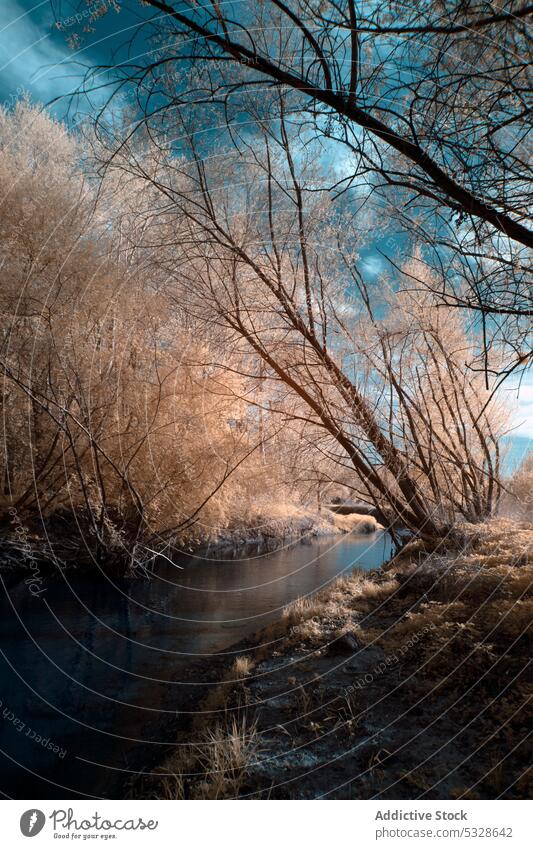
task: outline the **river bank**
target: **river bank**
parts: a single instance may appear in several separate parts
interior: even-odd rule
[[[1,768],[15,798],[123,798],[128,780],[140,771],[152,770],[173,748],[177,735],[182,733],[232,661],[245,651],[245,644],[254,634],[282,618],[285,607],[301,597],[311,597],[355,569],[371,571],[390,559],[394,543],[384,531],[370,535],[338,534],[305,536],[276,546],[275,551],[243,553],[238,557],[192,556],[180,558],[180,568],[163,558],[151,574],[112,577],[96,568],[56,570],[53,574],[0,574],[3,589],[0,620],[0,671],[3,707],[11,718],[67,751],[63,759],[35,744],[6,719],[0,725]]]
[[[271,505],[266,513],[255,515],[239,525],[216,528],[205,527],[200,523],[183,534],[167,540],[148,537],[128,540],[124,535],[117,534],[114,547],[106,552],[99,551],[89,530],[84,530],[74,514],[60,513],[44,523],[26,521],[13,509],[10,513],[10,522],[0,538],[0,573],[20,575],[26,577],[36,573],[40,576],[52,574],[58,570],[100,571],[110,575],[149,574],[157,567],[159,558],[169,558],[178,563],[182,557],[234,558],[271,551],[280,545],[298,541],[302,539],[347,533],[371,534],[383,528],[373,516],[359,515],[350,509],[349,515],[340,515],[325,507],[319,510],[301,505],[283,503]]]
[[[526,707],[532,694],[527,683],[533,601],[531,594],[533,525],[499,520],[483,526],[465,527],[462,550],[446,550],[445,543],[430,552],[412,543],[382,569],[343,578],[310,600],[297,602],[217,670],[218,686],[212,687],[178,731],[175,750],[151,775],[133,781],[129,795],[177,798],[523,798],[532,790],[528,773]]]

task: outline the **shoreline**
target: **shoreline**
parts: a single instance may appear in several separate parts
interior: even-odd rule
[[[384,528],[372,518],[365,516],[339,516],[325,508],[325,512],[315,514],[304,511],[297,517],[292,517],[285,521],[272,517],[262,523],[230,529],[223,529],[212,539],[200,538],[185,540],[167,550],[179,565],[180,560],[205,557],[210,559],[231,560],[254,553],[268,553],[281,544],[290,545],[296,544],[307,537],[312,538],[355,532],[369,535]],[[45,576],[52,574],[58,569],[85,573],[93,571],[96,566],[105,573],[115,575],[150,576],[158,558],[168,556],[164,549],[160,552],[139,543],[150,555],[133,567],[130,556],[124,548],[126,556],[97,563],[96,558],[78,544],[76,548],[66,553],[62,548],[64,541],[62,536],[45,538],[24,526],[24,537],[22,541],[11,535],[0,538],[0,573],[9,576],[20,576],[21,580],[36,571]],[[364,520],[358,529],[353,527],[358,520]]]
[[[471,530],[465,547],[455,552],[424,552],[420,543],[411,543],[378,571],[341,579],[314,598],[287,607],[283,618],[209,663],[215,682],[177,733],[177,749],[155,769],[162,777],[146,777],[132,784],[129,794],[136,798],[422,798],[522,798],[528,793],[527,758],[521,732],[526,701],[527,629],[531,622],[533,572],[530,523],[497,520]],[[500,749],[510,753],[502,765],[497,759]]]

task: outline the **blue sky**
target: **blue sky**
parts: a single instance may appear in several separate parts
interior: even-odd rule
[[[529,374],[520,386],[510,381],[505,390],[506,399],[514,410],[513,421],[514,428],[513,433],[533,440],[533,376],[530,370]]]
[[[147,11],[135,0],[122,2],[119,14],[111,7],[106,15],[93,22],[90,18],[91,9],[101,5],[101,0],[97,0],[93,4],[71,0],[2,0],[2,21],[0,27],[0,100],[7,106],[25,91],[35,99],[45,104],[76,89],[84,72],[84,67],[117,61],[114,52],[130,38],[137,21],[147,18]],[[58,115],[65,114],[68,104],[66,100],[53,108]],[[80,44],[72,46],[72,39],[78,36]],[[87,101],[82,107],[91,109]]]
[[[18,97],[27,91],[34,100],[46,104],[75,90],[82,78],[85,66],[95,66],[107,63],[112,64],[125,55],[121,48],[131,37],[138,22],[149,17],[149,11],[136,0],[122,0],[119,14],[111,8],[106,15],[93,22],[88,18],[92,3],[72,0],[1,0],[3,16],[0,26],[0,101],[7,107],[12,106]],[[515,411],[514,418],[515,434],[533,437],[533,375],[522,382],[518,398],[516,384],[508,384],[506,394]],[[377,278],[384,269],[385,261],[377,252],[370,249],[362,254],[362,269],[369,278]],[[78,103],[76,108],[88,113],[103,102],[104,93],[98,93]],[[66,116],[70,101],[66,98],[51,108],[60,117]],[[134,52],[142,54],[148,45],[141,40],[136,46]],[[81,40],[79,45],[72,47],[69,42],[76,34]],[[91,7],[97,8],[103,0],[95,0]],[[73,17],[83,11],[84,16],[76,21]],[[86,31],[88,23],[91,31]]]

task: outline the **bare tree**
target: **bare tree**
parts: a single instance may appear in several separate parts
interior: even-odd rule
[[[131,250],[146,228],[137,208],[149,186],[145,181],[101,181],[83,164],[78,139],[38,109],[22,101],[12,112],[0,111],[0,196],[4,214],[0,245],[2,268],[0,363],[2,416],[0,522],[7,533],[14,513],[36,533],[50,531],[59,549],[82,556],[83,548],[100,562],[123,565],[162,545],[214,538],[231,525],[246,524],[256,509],[253,495],[266,486],[273,500],[279,497],[284,482],[280,462],[270,455],[268,471],[259,456],[276,436],[276,426],[264,418],[260,425],[248,412],[249,380],[231,368],[231,352],[215,349],[213,339],[200,335],[161,287],[166,279],[158,269],[156,244],[148,255]],[[153,195],[145,199],[151,209]]]
[[[144,247],[148,250],[155,242],[177,302],[197,321],[225,328],[226,345],[246,359],[251,351],[263,360],[268,378],[289,391],[288,398],[272,395],[271,412],[305,423],[314,432],[327,438],[321,450],[341,468],[351,465],[356,495],[376,505],[383,520],[407,527],[429,538],[451,533],[458,517],[477,522],[491,514],[499,498],[498,422],[494,419],[494,407],[478,376],[465,374],[464,363],[474,346],[464,332],[459,313],[453,321],[448,313],[439,318],[431,298],[416,308],[417,301],[405,294],[377,304],[359,272],[355,249],[356,231],[339,224],[330,193],[317,190],[321,182],[313,145],[302,150],[298,129],[292,126],[280,94],[277,123],[264,122],[257,137],[242,137],[240,155],[206,162],[185,120],[178,128],[188,154],[179,160],[173,156],[139,156],[126,145],[108,161],[108,167],[141,177],[160,193],[160,203],[148,213]],[[405,273],[423,273],[413,265]]]
[[[528,222],[531,205],[531,159],[527,144],[531,46],[528,24],[533,7],[519,0],[455,2],[420,0],[414,3],[369,4],[350,0],[266,0],[253,4],[232,5],[183,3],[146,0],[145,9],[156,11],[138,25],[153,48],[96,77],[89,72],[86,87],[109,86],[110,74],[120,95],[133,84],[136,92],[136,120],[143,123],[162,120],[172,133],[175,108],[184,106],[198,118],[198,109],[209,104],[211,125],[233,127],[246,120],[250,100],[266,103],[262,116],[274,120],[269,91],[280,89],[293,92],[288,107],[298,117],[303,139],[319,136],[333,143],[332,159],[339,144],[346,148],[344,173],[335,176],[336,190],[357,198],[356,208],[372,203],[382,208],[382,218],[399,221],[408,241],[427,247],[427,261],[439,271],[438,303],[470,310],[485,339],[484,356],[473,365],[489,374],[521,370],[532,361],[528,331],[533,310],[529,270],[533,233]],[[502,343],[509,346],[505,364],[495,369],[493,355]]]

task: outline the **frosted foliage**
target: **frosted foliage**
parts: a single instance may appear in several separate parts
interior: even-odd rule
[[[90,544],[106,554],[138,538],[209,539],[248,520],[263,524],[268,513],[268,499],[291,504],[292,484],[286,482],[291,434],[275,452],[268,447],[269,423],[259,420],[246,402],[245,379],[227,370],[228,356],[212,350],[210,341],[198,335],[155,284],[157,275],[128,251],[128,227],[138,227],[138,221],[127,217],[126,189],[111,181],[102,186],[82,165],[78,141],[44,113],[23,102],[12,113],[0,112],[0,195],[4,214],[0,240],[3,282],[0,300],[3,326],[1,360],[3,375],[2,508],[31,518],[75,514]]]

